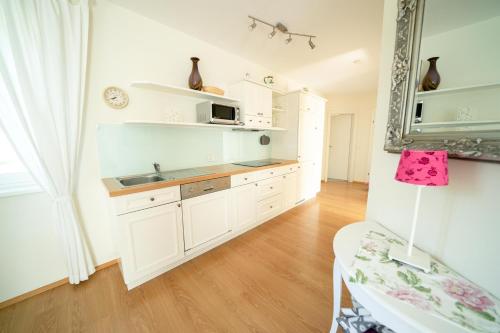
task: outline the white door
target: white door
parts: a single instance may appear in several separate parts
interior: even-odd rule
[[[235,187],[231,189],[231,196],[233,213],[234,225],[235,230],[240,230],[255,224],[257,223],[257,201],[256,197],[257,189],[256,183],[252,183],[246,185]]]
[[[122,254],[123,252],[122,263],[124,278],[126,283],[142,277],[167,265],[183,257],[184,255],[184,250],[182,226],[182,211],[180,202],[145,209],[118,216],[118,222],[123,245]]]
[[[351,139],[352,115],[348,114],[343,115],[338,115],[332,116],[332,120],[330,130],[329,154],[328,167],[328,178],[342,180],[348,180],[350,153]]]
[[[225,190],[188,199],[182,201],[182,206],[184,230],[185,248],[187,250],[194,248],[206,242],[224,234],[230,231],[230,219],[229,215],[230,190]]]

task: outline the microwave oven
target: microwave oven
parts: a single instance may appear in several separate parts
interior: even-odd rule
[[[197,114],[197,122],[202,123],[222,124],[233,125],[240,125],[240,112],[239,107],[220,104],[215,103],[211,101],[201,103],[197,104],[196,108]]]

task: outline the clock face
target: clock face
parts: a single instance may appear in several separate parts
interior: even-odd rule
[[[128,105],[129,99],[127,93],[121,89],[116,87],[110,87],[106,88],[103,94],[104,99],[108,106],[113,107],[111,108],[119,109],[123,108]]]

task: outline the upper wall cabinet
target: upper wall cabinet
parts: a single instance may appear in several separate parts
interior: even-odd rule
[[[253,82],[243,80],[233,85],[229,89],[229,93],[231,96],[240,100],[240,116],[246,127],[257,128],[268,128],[272,127],[272,90],[269,88]]]
[[[385,147],[387,151],[398,152],[405,148],[439,150],[448,150],[450,157],[495,161],[500,162],[500,63],[500,1],[458,1],[451,6],[442,0],[400,0],[399,7],[392,78],[391,97]]]

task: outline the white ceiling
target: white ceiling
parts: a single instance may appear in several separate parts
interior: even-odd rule
[[[377,83],[382,22],[383,0],[245,0],[215,0],[207,1],[185,0],[110,0],[114,3],[236,54],[325,94],[336,93],[351,93],[375,91]],[[284,40],[287,36],[279,33],[271,40],[267,36],[271,29],[260,24],[252,33],[248,28],[251,21],[246,15],[252,15],[272,23],[281,22],[291,31],[311,34],[319,36],[313,42],[318,46],[312,51],[308,46],[307,39],[295,37],[290,44],[285,45]],[[359,59],[359,63],[352,62]]]
[[[426,0],[424,15],[423,36],[429,36],[434,35],[493,18],[500,15],[500,0]]]

